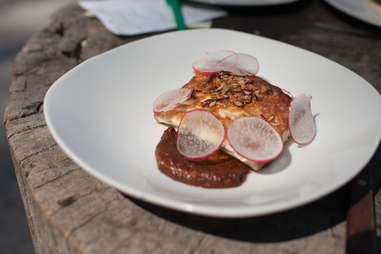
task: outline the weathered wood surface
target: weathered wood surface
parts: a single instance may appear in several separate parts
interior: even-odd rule
[[[5,113],[4,122],[17,177],[35,247],[36,253],[225,253],[345,253],[345,219],[350,193],[347,186],[322,199],[302,207],[274,215],[244,219],[218,219],[192,215],[170,210],[133,199],[102,183],[82,170],[63,153],[50,135],[42,115],[42,105],[45,92],[56,79],[85,59],[137,38],[117,37],[108,32],[97,20],[86,17],[79,7],[72,5],[58,11],[47,28],[33,35],[15,59],[13,80],[10,90],[10,97]],[[363,24],[359,24],[344,16],[340,16],[321,2],[316,0],[274,9],[232,9],[231,16],[214,21],[214,26],[238,29],[250,32],[256,32],[315,52],[338,62],[359,74],[381,91],[381,49],[380,30]],[[368,165],[373,175],[373,190],[375,197],[378,239],[381,235],[381,191],[380,148]],[[314,26],[312,22],[321,22],[348,28],[365,29],[376,37],[370,38],[324,30]]]

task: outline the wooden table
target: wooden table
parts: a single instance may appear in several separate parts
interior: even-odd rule
[[[70,160],[57,145],[48,131],[42,112],[43,99],[47,90],[57,78],[84,60],[117,46],[142,37],[117,37],[108,32],[98,20],[87,17],[77,5],[70,5],[60,10],[52,16],[52,21],[45,29],[33,35],[15,59],[13,80],[4,119],[7,137],[36,252],[41,253],[241,253],[345,253],[345,246],[356,241],[361,235],[352,235],[346,240],[348,207],[356,207],[351,195],[352,191],[361,194],[359,198],[370,197],[367,179],[356,181],[317,201],[296,209],[268,216],[243,219],[218,219],[192,215],[174,211],[143,202],[124,195],[89,175]],[[230,16],[214,21],[213,26],[235,29],[270,37],[318,53],[343,65],[357,73],[367,80],[380,92],[381,86],[381,34],[380,29],[361,23],[334,10],[321,1],[313,0],[281,7],[230,9]],[[377,239],[381,239],[381,153],[379,148],[363,173],[370,173],[375,202]],[[368,253],[372,246],[372,231],[369,237],[364,237],[369,244],[362,248],[360,253]],[[337,26],[348,32],[335,31]]]

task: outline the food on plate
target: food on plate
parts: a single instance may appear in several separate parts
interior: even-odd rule
[[[209,53],[203,58],[193,63],[194,76],[190,81],[180,88],[165,92],[156,99],[153,106],[154,116],[157,122],[169,126],[163,135],[155,153],[158,165],[161,172],[174,179],[188,184],[206,187],[231,187],[240,185],[245,179],[249,169],[260,170],[268,163],[274,160],[282,153],[284,145],[288,140],[291,131],[296,142],[303,145],[311,142],[316,134],[316,130],[310,107],[310,97],[303,95],[293,98],[289,92],[271,84],[264,79],[256,76],[259,66],[257,59],[250,55],[225,50]]]
[[[203,160],[193,161],[180,154],[177,148],[177,132],[173,127],[169,127],[163,134],[155,152],[158,167],[161,172],[175,180],[188,184],[208,188],[222,188],[240,186],[245,180],[247,175],[250,171],[250,167],[242,163],[237,159],[232,157],[221,151],[218,151],[214,154]]]
[[[316,134],[316,128],[314,118],[311,111],[311,97],[304,94],[301,94],[294,98],[291,103],[289,110],[289,128],[292,140],[297,143],[301,145],[306,145],[312,142]]]

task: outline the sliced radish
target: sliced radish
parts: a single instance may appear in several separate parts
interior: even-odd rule
[[[226,71],[231,72],[233,73],[238,71],[238,54],[234,52],[231,53],[231,54],[223,58],[219,61],[216,64],[216,68],[218,71],[218,72],[222,71]]]
[[[235,72],[233,72],[234,74],[239,75],[255,75],[258,73],[259,69],[259,64],[257,60],[254,56],[248,55],[249,54],[238,53],[237,56],[237,68]]]
[[[311,111],[311,97],[304,94],[302,94],[293,98],[290,105],[289,114],[289,128],[292,139],[297,143],[301,145],[305,145],[311,143],[316,135],[316,127],[314,118]]]
[[[223,62],[223,60],[235,55],[236,53],[232,51],[225,50],[221,50],[219,51],[211,52],[207,52],[204,57],[194,62],[192,66],[197,71],[203,73],[217,73],[221,71],[222,71],[220,67],[220,66],[217,65],[222,62]]]
[[[202,160],[219,150],[225,138],[225,129],[221,121],[212,113],[206,110],[196,109],[186,113],[180,123],[178,128],[177,145],[178,151],[188,159],[193,160]]]
[[[259,68],[259,64],[256,58],[250,55],[241,53],[236,53],[232,51],[223,50],[219,51],[207,53],[205,57],[193,63],[193,68],[197,71],[203,73],[217,73],[223,71],[227,71],[237,75],[254,75],[258,73]]]
[[[281,88],[282,92],[287,95],[291,98],[295,98],[294,97],[292,94],[292,93],[285,89]]]
[[[181,88],[172,90],[165,92],[155,99],[153,106],[153,111],[156,113],[170,110],[174,108],[179,104],[187,100],[191,95],[193,90],[189,88]]]
[[[258,117],[252,116],[247,117],[241,117],[232,122],[229,127],[227,133],[228,140],[233,149],[241,156],[249,160],[257,162],[266,162],[277,158],[283,149],[283,144],[282,139],[276,130],[266,121]]]

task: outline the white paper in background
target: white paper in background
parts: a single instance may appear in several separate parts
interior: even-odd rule
[[[79,1],[80,6],[94,14],[112,33],[119,35],[135,35],[145,33],[168,30],[176,28],[175,20],[171,8],[167,5],[165,0],[105,0],[101,1]],[[219,9],[213,8],[196,7],[192,5],[183,5],[182,8],[184,18],[187,25],[198,22],[205,21],[226,15],[225,11]]]

